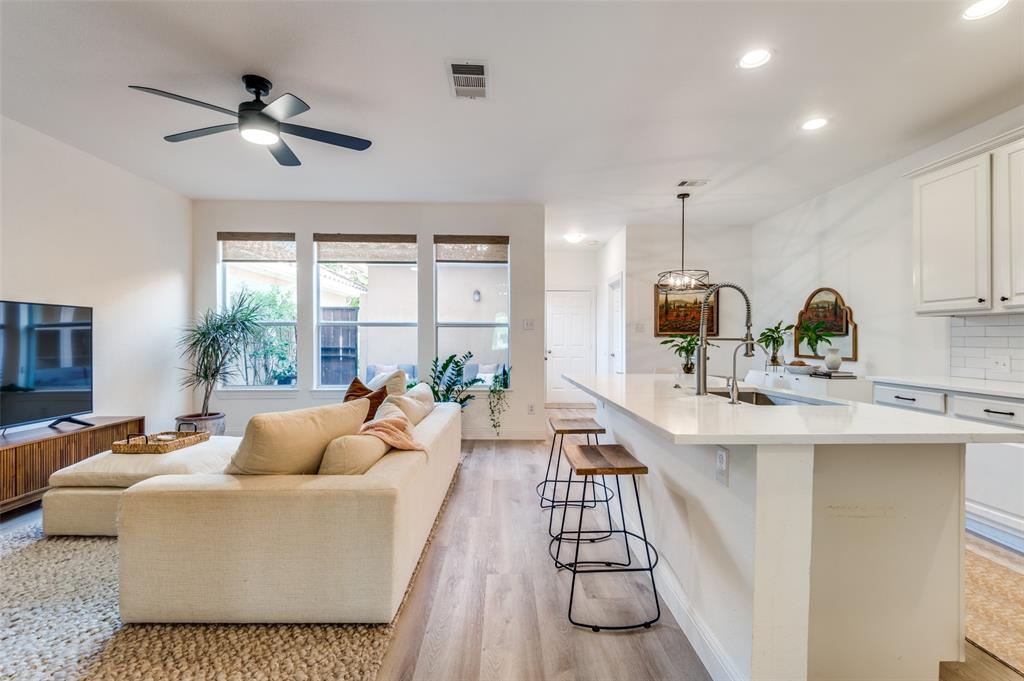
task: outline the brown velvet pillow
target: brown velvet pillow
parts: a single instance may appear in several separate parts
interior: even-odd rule
[[[378,409],[388,394],[386,385],[376,390],[372,390],[365,385],[358,377],[354,377],[346,392],[343,401],[347,402],[361,398],[365,398],[369,400],[370,406],[364,422],[373,419]]]

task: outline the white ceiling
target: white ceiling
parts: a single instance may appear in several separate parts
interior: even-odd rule
[[[1007,9],[985,20],[967,23],[958,17],[966,2],[923,1],[811,2],[546,3],[4,2],[1,14],[3,114],[191,197],[389,201],[543,202],[547,207],[549,240],[575,229],[601,241],[625,224],[677,221],[676,181],[684,177],[711,178],[688,205],[688,218],[701,225],[746,224],[780,211],[829,187],[1024,102],[1024,0],[1013,0]],[[291,137],[289,142],[304,164],[297,168],[278,167],[267,151],[228,134],[177,144],[163,142],[162,135],[229,121],[220,114],[127,89],[129,84],[147,85],[233,108],[246,97],[239,83],[242,73],[263,74],[276,83],[272,96],[290,90],[313,107],[294,122],[370,138],[375,145],[361,154]],[[443,68],[448,58],[486,59],[491,67],[492,91],[487,101],[455,100]],[[752,46],[770,46],[776,57],[763,69],[743,71],[733,65]],[[817,133],[803,133],[798,123],[813,114],[829,116],[833,123]]]

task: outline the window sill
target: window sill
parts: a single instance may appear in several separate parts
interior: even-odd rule
[[[214,396],[218,399],[291,399],[298,395],[299,389],[295,386],[240,386],[238,387],[226,387],[215,389]]]

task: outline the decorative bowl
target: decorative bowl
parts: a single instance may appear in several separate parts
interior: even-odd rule
[[[786,365],[785,368],[788,373],[802,375],[809,375],[816,371],[818,367],[814,365]]]

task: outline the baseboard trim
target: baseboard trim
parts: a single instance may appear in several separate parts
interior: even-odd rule
[[[739,673],[726,651],[711,629],[694,609],[682,586],[664,555],[660,555],[655,571],[655,577],[659,594],[714,681],[741,681],[746,678]],[[630,512],[626,512],[627,518],[631,526],[639,526],[639,519]]]
[[[464,440],[518,440],[535,441],[548,439],[544,430],[533,430],[529,429],[519,430],[510,430],[502,429],[500,436],[496,436],[493,429],[489,427],[464,427],[462,435]]]

